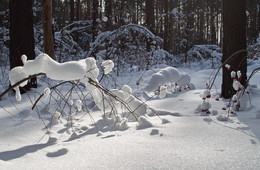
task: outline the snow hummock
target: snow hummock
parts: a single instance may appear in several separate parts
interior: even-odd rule
[[[159,87],[164,85],[167,83],[172,83],[180,86],[181,87],[182,87],[189,84],[191,79],[189,75],[180,73],[176,68],[172,67],[167,67],[162,69],[158,72],[153,74],[144,90],[148,93],[152,92],[158,89],[159,89]]]

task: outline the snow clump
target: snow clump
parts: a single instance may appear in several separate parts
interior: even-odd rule
[[[71,61],[63,63],[59,63],[54,60],[44,53],[39,54],[34,60],[27,60],[27,57],[23,54],[22,59],[24,66],[19,66],[12,69],[9,73],[9,78],[11,85],[13,85],[21,80],[26,78],[31,75],[42,73],[46,74],[47,77],[51,79],[67,81],[78,80],[87,85],[90,78],[91,79],[95,80],[99,74],[99,70],[97,67],[95,58],[88,58],[77,61]],[[16,91],[16,99],[20,102],[21,98],[20,92],[18,86],[13,89]],[[107,72],[112,69],[113,63],[107,61]],[[28,81],[26,81],[19,85],[22,87],[26,85]]]
[[[166,94],[167,87],[166,86],[162,86],[160,87],[159,98],[163,99],[161,98],[165,98],[167,93]]]
[[[82,101],[81,100],[77,100],[75,103],[76,106],[78,111],[80,112],[82,109]]]
[[[103,64],[101,64],[104,68],[104,74],[109,74],[112,70],[114,66],[114,62],[111,60],[107,60],[101,63]]]
[[[49,96],[51,91],[50,88],[45,88],[43,94],[43,100],[46,100]]]

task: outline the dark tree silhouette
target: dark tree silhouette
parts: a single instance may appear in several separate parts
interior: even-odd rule
[[[24,53],[26,55],[28,59],[35,59],[34,43],[33,18],[33,13],[32,9],[33,5],[33,0],[11,0],[9,1],[10,5],[10,53],[9,57],[10,63],[10,69],[14,68],[14,67],[23,65],[21,58],[21,57]],[[29,80],[29,82],[25,87],[21,88],[21,93],[22,93],[26,92],[29,88],[38,86],[37,85],[36,78]]]
[[[232,67],[230,68],[232,71],[236,71],[240,70],[242,74],[241,84],[245,86],[246,80],[247,65],[246,60],[246,7],[245,0],[223,0],[223,30],[224,34],[223,41],[223,52],[222,63],[226,62]],[[223,69],[222,92],[222,97],[226,98],[230,98],[235,93],[232,85],[233,81],[231,78],[230,71],[223,65]],[[236,55],[232,55],[236,53]]]

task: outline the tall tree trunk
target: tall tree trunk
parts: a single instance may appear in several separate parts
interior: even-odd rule
[[[99,11],[99,17],[101,21],[103,19],[102,12],[102,2],[103,4],[102,0],[98,0],[101,2],[99,2],[99,6],[100,10]]]
[[[204,39],[205,41],[205,36],[204,36],[206,31],[205,30],[205,21],[204,8],[203,8],[205,4],[204,0],[200,0],[199,3],[200,8],[199,13],[199,19],[200,17],[199,24],[199,44],[203,44],[205,43]]]
[[[164,6],[164,12],[166,15],[164,17],[164,49],[168,51],[170,50],[169,47],[170,49],[169,44],[169,14],[168,16],[169,10],[169,5],[168,0],[164,0],[163,2]]]
[[[223,30],[224,34],[223,41],[223,52],[222,63],[226,62],[229,57],[233,54],[241,50],[246,50],[246,7],[245,0],[223,0]],[[242,74],[241,84],[245,86],[246,80],[247,65],[246,60],[246,52],[241,52],[234,56],[233,56],[231,60],[227,62],[231,67],[231,71],[236,71],[240,70]],[[233,81],[230,76],[230,72],[223,66],[222,89],[222,97],[227,98],[232,97],[235,92],[232,85]]]
[[[81,5],[80,7],[81,0],[77,0],[76,7],[77,7],[76,18],[78,22],[80,19]]]
[[[74,20],[75,15],[74,4],[74,0],[70,0],[70,21],[73,22]],[[44,1],[45,0],[43,0],[43,1]]]
[[[42,0],[42,15],[43,27],[44,45],[44,49],[45,53],[49,55],[52,59],[56,60],[54,46],[53,26],[52,23],[52,0]]]
[[[249,44],[253,44],[256,43],[256,40],[258,36],[259,31],[258,33],[257,30],[257,9],[259,10],[257,6],[257,0],[249,0],[251,1],[247,1],[249,8],[248,6],[249,16],[248,15],[249,19],[249,20],[247,25],[249,26],[247,31],[248,33],[248,42]]]
[[[99,0],[93,0],[93,13],[92,15],[93,23],[92,27],[93,26],[92,30],[93,32],[92,38],[93,42],[94,42],[97,35],[98,28],[96,27],[98,27],[98,23],[97,21],[99,13],[98,14]]]
[[[150,31],[154,33],[155,32],[154,27],[155,29],[155,21],[154,6],[154,0],[146,0],[146,5],[145,9],[146,15],[146,23],[147,27]]]
[[[10,9],[10,53],[9,57],[10,65],[10,69],[11,69],[17,66],[22,66],[23,64],[21,58],[21,57],[24,53],[26,55],[28,59],[35,59],[35,53],[34,49],[35,45],[34,35],[33,24],[33,13],[32,9],[33,5],[33,0],[11,0],[9,1]],[[37,87],[37,83],[36,78],[35,79],[31,79],[25,87],[21,88],[21,93],[23,93],[27,91],[32,87]]]
[[[106,0],[105,3],[105,14],[108,20],[107,19],[106,26],[106,30],[109,31],[111,30],[112,26],[112,0]]]
[[[213,16],[213,13],[210,17],[210,43],[212,44],[216,44],[216,35],[215,20],[215,16]]]
[[[136,0],[131,0],[131,8],[135,10],[134,11],[132,15],[133,15],[132,17],[132,21],[135,25],[136,24],[138,23],[137,18],[137,9],[138,11],[137,7]]]

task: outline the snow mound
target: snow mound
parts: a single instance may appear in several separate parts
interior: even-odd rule
[[[162,120],[162,124],[171,123],[169,122],[172,122],[167,119],[163,118]]]
[[[219,115],[217,118],[217,120],[222,121],[228,121],[228,116],[223,115]]]
[[[144,116],[140,116],[138,122],[137,129],[143,129],[151,127],[153,127],[153,124],[148,120],[149,119]]]
[[[123,131],[128,129],[130,127],[127,122],[128,122],[128,119],[127,118],[123,118],[121,121],[116,124],[117,131],[118,130]]]
[[[189,84],[191,80],[190,76],[187,74],[183,74],[179,72],[176,68],[172,67],[167,67],[162,69],[158,72],[153,74],[144,90],[148,93],[152,92],[160,88],[160,86],[162,86],[166,84],[167,83],[173,83],[181,87],[185,87],[184,86]]]
[[[191,77],[187,74],[180,74],[180,75],[179,79],[175,82],[178,86],[183,87],[186,85],[190,85],[189,84],[191,80]]]

